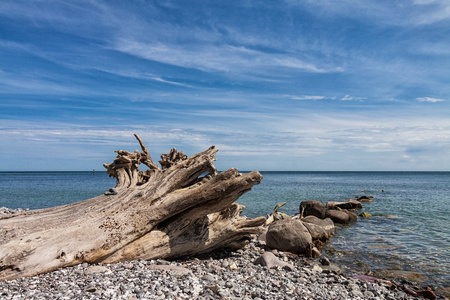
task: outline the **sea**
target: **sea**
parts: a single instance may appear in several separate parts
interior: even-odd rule
[[[363,204],[363,209],[355,213],[366,212],[372,214],[371,218],[359,218],[356,223],[345,226],[338,226],[335,236],[330,239],[322,250],[322,255],[326,256],[346,273],[353,274],[370,274],[388,279],[395,278],[404,278],[408,281],[423,286],[433,286],[446,295],[450,294],[450,172],[261,172],[264,178],[261,183],[240,198],[237,202],[246,205],[243,214],[251,218],[270,214],[278,203],[287,202],[280,210],[290,215],[299,214],[299,202],[314,199],[324,203],[331,201],[343,201],[363,195],[373,196],[373,202]],[[62,205],[98,196],[115,185],[115,179],[110,177],[104,172],[94,172],[0,172],[0,207],[37,209]]]

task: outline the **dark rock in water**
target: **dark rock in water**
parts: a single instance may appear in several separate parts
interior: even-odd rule
[[[346,210],[335,210],[331,209],[326,211],[326,217],[330,218],[334,223],[343,224],[348,224],[356,221],[357,219],[357,215],[353,213]]]
[[[109,190],[104,193],[104,195],[114,195],[118,194],[118,192],[116,188],[110,188]]]
[[[271,252],[266,252],[254,261],[254,265],[259,265],[266,266],[270,268],[277,266],[289,268],[290,270],[294,270],[294,266],[279,259]]]
[[[308,247],[312,242],[312,238],[307,228],[303,225],[301,220],[296,219],[292,219],[290,220],[280,220],[273,223],[269,226],[266,236],[266,242],[268,247],[275,249],[297,253],[304,254]]]
[[[367,197],[369,196],[366,196],[362,195],[364,196],[359,196],[357,197],[357,201],[364,202],[372,202],[373,200],[373,196]]]
[[[334,223],[330,218],[320,219],[315,216],[311,215],[304,218],[301,220],[305,223],[313,224],[321,227],[325,230],[327,240],[335,231],[335,227]]]
[[[359,201],[353,199],[349,199],[349,201],[345,202],[327,202],[326,207],[328,209],[334,209],[338,208],[343,209],[361,209],[362,207],[362,203]]]
[[[312,215],[317,217],[321,219],[325,219],[325,215],[326,209],[324,204],[316,200],[310,200],[306,201],[302,201],[300,204],[300,214],[303,216],[307,216]]]

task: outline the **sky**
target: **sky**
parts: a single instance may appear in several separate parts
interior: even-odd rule
[[[191,156],[215,144],[219,149],[215,165],[220,171],[233,167],[240,170],[335,171],[450,171],[450,2],[446,0],[370,0],[190,1],[119,1],[49,0],[43,1],[1,0],[0,6],[0,171],[60,171],[103,170],[102,163],[113,162],[118,149],[132,151],[139,149],[134,132],[142,138],[154,160],[174,147]]]

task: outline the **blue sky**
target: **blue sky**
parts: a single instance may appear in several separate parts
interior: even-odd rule
[[[39,1],[1,0],[0,9],[0,170],[102,170],[102,164],[113,160],[117,149],[133,151],[139,147],[132,134],[140,134],[155,160],[175,146],[190,156],[215,144],[220,149],[216,166],[221,170],[236,167],[243,170],[450,170],[450,2],[444,0],[302,1]]]

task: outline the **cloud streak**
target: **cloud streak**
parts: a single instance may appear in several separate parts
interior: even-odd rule
[[[427,102],[434,103],[446,101],[443,99],[428,97],[420,97],[415,99],[420,102]]]
[[[446,1],[419,0],[402,3],[384,0],[374,2],[334,1],[284,1],[274,4],[269,2],[215,3],[208,6],[178,1],[160,3],[133,1],[125,3],[104,1],[52,1],[32,2],[7,0],[0,6],[0,49],[3,58],[0,62],[0,137],[4,142],[0,148],[11,169],[23,157],[51,160],[51,155],[57,156],[61,165],[66,147],[81,162],[74,167],[92,169],[83,154],[104,159],[98,152],[116,150],[116,146],[136,148],[132,133],[138,133],[156,153],[167,152],[173,145],[191,154],[215,144],[219,146],[224,165],[235,164],[250,169],[353,169],[357,165],[369,169],[449,169],[449,124],[447,113],[449,106],[449,42],[441,37],[450,35],[449,5]],[[438,145],[434,150],[425,145]]]

